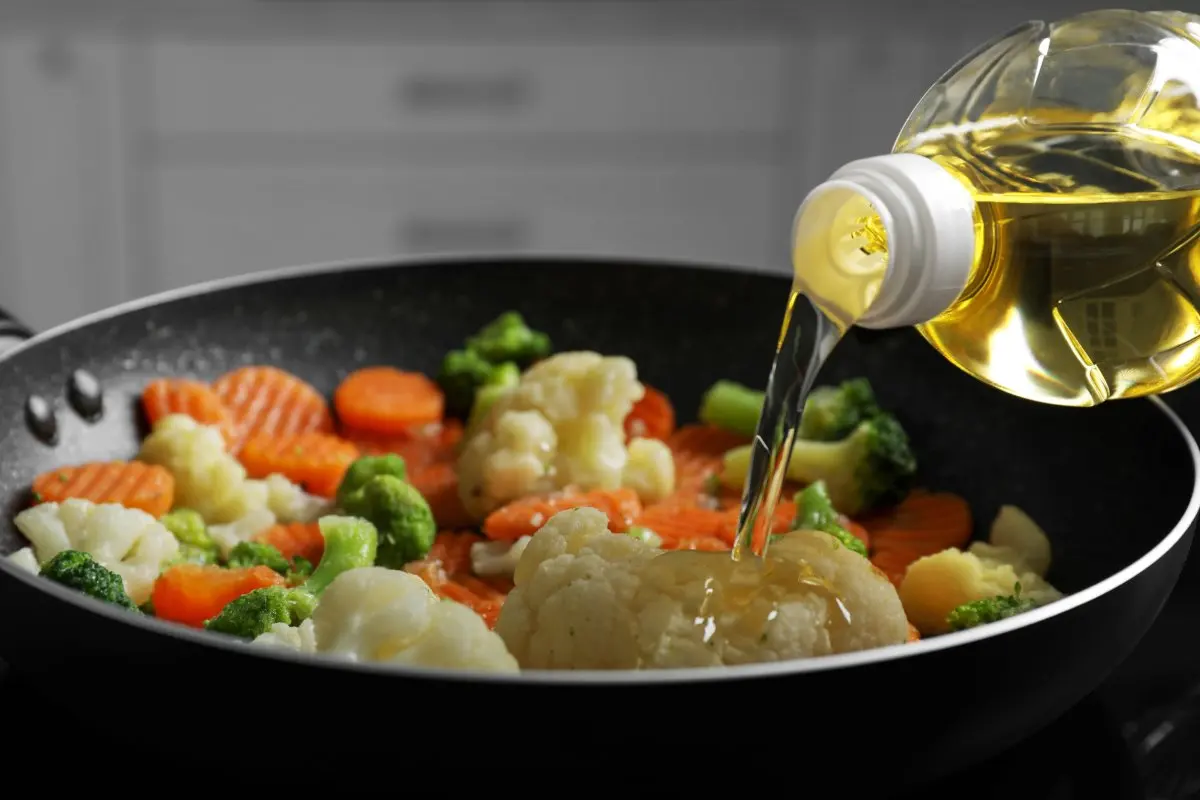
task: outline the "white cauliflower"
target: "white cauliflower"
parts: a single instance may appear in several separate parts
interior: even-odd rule
[[[147,600],[164,563],[177,555],[180,547],[175,537],[152,516],[144,511],[115,504],[97,504],[81,499],[69,499],[59,503],[41,503],[19,513],[14,520],[15,525],[32,543],[39,564],[43,564],[63,550],[72,549],[89,553],[99,564],[122,576],[127,594],[139,605]]]
[[[664,552],[630,536],[610,533],[605,514],[587,507],[556,513],[533,537],[519,561],[514,577],[515,586],[499,615],[496,630],[523,668],[580,669],[618,669],[696,667],[794,659],[903,643],[907,638],[907,621],[893,585],[867,561],[826,534],[799,530],[776,540],[768,557],[776,568],[764,573],[756,560],[735,566],[725,553]],[[752,596],[734,605],[704,607],[714,574],[722,586],[735,568],[740,578],[759,582]]]
[[[40,574],[40,565],[34,552],[31,547],[25,547],[18,550],[7,557],[10,562],[17,567],[35,575]]]
[[[241,542],[250,541],[276,524],[276,516],[265,506],[252,508],[241,517],[229,523],[209,526],[208,533],[221,552],[222,558],[228,558],[234,547]]]
[[[175,477],[175,506],[190,508],[198,512],[208,524],[228,523],[243,517],[252,509],[266,507],[268,500],[268,487],[264,482],[247,480],[245,468],[225,448],[224,440],[218,427],[200,425],[192,418],[182,414],[172,414],[160,419],[142,445],[138,458],[143,462],[162,465]]]
[[[324,516],[333,512],[334,504],[332,500],[306,493],[301,487],[280,474],[271,474],[262,482],[266,488],[266,506],[280,523],[300,522],[305,523],[313,522]]]
[[[378,567],[363,567],[343,572],[326,588],[312,617],[318,652],[333,654],[355,661],[369,661],[505,673],[518,673],[518,665],[501,640],[474,611],[456,602],[439,599],[421,578],[406,572]]]
[[[637,378],[635,364],[628,358],[583,351],[558,353],[535,364],[524,373],[516,386],[499,396],[482,419],[472,426],[458,462],[460,496],[467,511],[478,519],[507,502],[520,497],[573,486],[582,490],[611,489],[627,484],[651,500],[674,489],[673,463],[665,473],[657,447],[639,445],[639,459],[627,477],[626,468],[631,456],[625,445],[624,420],[645,390]]]
[[[673,453],[665,442],[656,439],[642,438],[634,438],[629,443],[627,449],[628,458],[623,471],[622,484],[633,489],[643,503],[653,503],[662,500],[674,491],[675,481],[675,465]]]
[[[511,577],[515,571],[517,563],[532,537],[522,536],[514,542],[502,541],[484,541],[473,543],[470,549],[470,555],[473,574],[480,576],[498,576]]]
[[[269,630],[255,638],[251,643],[256,645],[282,648],[304,653],[315,653],[317,649],[313,619],[309,618],[294,627],[284,623],[274,623]]]
[[[987,542],[973,542],[966,551],[952,548],[918,559],[909,566],[900,587],[899,593],[909,619],[923,636],[939,635],[951,630],[947,619],[951,611],[962,604],[986,598],[1013,594],[1015,585],[1019,582],[1021,595],[1040,605],[1062,598],[1062,593],[1044,579],[1051,562],[1051,547],[1048,537],[1024,512],[1014,506],[1003,506],[993,524]]]

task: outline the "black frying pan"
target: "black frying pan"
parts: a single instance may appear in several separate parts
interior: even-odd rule
[[[206,695],[239,686],[277,698],[281,715],[319,732],[326,756],[342,749],[396,754],[416,712],[432,739],[456,736],[478,714],[494,749],[535,752],[538,765],[569,760],[611,765],[614,750],[647,768],[728,757],[773,769],[757,747],[778,753],[780,771],[800,764],[835,765],[849,785],[864,788],[876,777],[893,787],[955,770],[985,758],[1057,717],[1102,681],[1146,632],[1174,585],[1190,545],[1198,507],[1196,442],[1160,401],[1122,401],[1086,411],[1027,403],[987,387],[950,366],[911,330],[849,337],[820,381],[865,374],[916,440],[925,486],[961,492],[971,499],[982,535],[1002,502],[1018,503],[1049,531],[1056,549],[1050,580],[1072,596],[1055,604],[991,626],[908,645],[823,659],[715,671],[603,674],[531,674],[505,678],[387,669],[270,652],[109,608],[0,563],[0,654],[52,701],[79,702],[60,687],[101,687],[127,720],[150,720],[170,703],[197,702],[187,730],[174,732],[171,751],[208,752],[229,730],[224,713],[206,725]],[[248,362],[279,364],[329,393],[348,370],[374,361],[433,372],[444,352],[503,310],[514,308],[552,335],[557,349],[590,349],[631,356],[644,380],[668,392],[686,421],[704,389],[719,377],[763,385],[789,286],[783,277],[704,268],[591,259],[477,259],[321,266],[213,284],[129,304],[49,331],[0,358],[0,494],[7,504],[0,530],[0,552],[12,552],[24,543],[8,521],[25,502],[31,477],[58,464],[134,455],[145,430],[136,397],[152,376],[188,374],[208,378]],[[90,420],[70,402],[70,375],[87,369],[103,387],[103,415]],[[52,445],[31,432],[25,407],[32,394],[54,404],[59,435]],[[136,744],[142,753],[156,749],[153,737]],[[442,748],[461,767],[461,751]]]

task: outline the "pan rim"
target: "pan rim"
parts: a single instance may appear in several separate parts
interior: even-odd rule
[[[358,672],[399,679],[447,682],[485,683],[500,686],[559,686],[568,688],[671,685],[788,677],[873,665],[975,643],[1029,627],[1077,609],[1125,585],[1173,550],[1195,523],[1200,510],[1200,445],[1177,413],[1161,397],[1148,397],[1182,438],[1192,460],[1193,486],[1186,508],[1171,530],[1141,557],[1106,578],[1043,607],[983,626],[908,643],[806,659],[729,666],[648,670],[525,670],[513,675],[471,670],[432,668],[353,661],[321,654],[299,653],[277,647],[267,647],[147,617],[141,617],[44,580],[0,557],[0,574],[97,615],[153,633],[179,638],[198,645],[325,670]],[[773,277],[779,274],[764,270],[666,260],[618,257],[555,255],[451,255],[405,258],[389,257],[323,262],[219,279],[150,295],[79,317],[51,328],[0,354],[0,363],[28,347],[89,324],[168,301],[239,286],[341,270],[358,270],[450,262],[478,264],[516,261],[551,264],[564,261],[685,268]]]

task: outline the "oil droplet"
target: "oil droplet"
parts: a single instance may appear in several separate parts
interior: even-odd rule
[[[68,382],[68,399],[71,405],[81,417],[89,420],[98,418],[103,412],[103,392],[100,383],[96,377],[86,370],[78,369],[73,372]]]
[[[57,420],[53,408],[49,402],[39,395],[32,395],[27,398],[25,408],[26,422],[34,436],[44,443],[52,445],[56,443],[58,438],[58,429]]]

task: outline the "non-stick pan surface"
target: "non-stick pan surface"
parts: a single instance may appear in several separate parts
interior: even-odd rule
[[[151,719],[171,702],[241,686],[267,690],[311,729],[333,731],[322,747],[391,752],[416,713],[431,740],[455,736],[476,716],[502,741],[536,744],[538,759],[607,760],[613,749],[650,754],[647,768],[676,753],[688,761],[756,743],[779,749],[781,770],[797,759],[827,764],[854,758],[873,742],[870,768],[853,779],[861,785],[883,776],[891,786],[951,771],[984,758],[1051,720],[1097,685],[1137,643],[1174,585],[1190,543],[1198,505],[1195,444],[1173,415],[1159,401],[1125,401],[1083,411],[1027,403],[981,384],[950,366],[910,329],[847,339],[821,381],[865,374],[913,435],[926,487],[963,492],[972,502],[981,536],[1001,503],[1019,504],[1048,530],[1055,547],[1051,581],[1075,595],[1053,606],[982,629],[882,651],[726,672],[584,676],[563,674],[501,679],[455,674],[413,674],[274,654],[115,611],[0,565],[0,655],[54,699],[69,685],[118,705],[128,719]],[[240,364],[271,363],[297,373],[327,393],[353,368],[379,362],[433,373],[444,353],[498,313],[514,308],[552,336],[557,349],[589,349],[632,356],[643,379],[669,393],[684,420],[692,417],[702,391],[719,377],[763,385],[789,287],[782,277],[697,267],[583,259],[481,260],[330,266],[235,281],[133,304],[51,332],[0,359],[0,485],[7,510],[0,525],[0,553],[24,544],[8,520],[25,503],[32,476],[60,464],[133,455],[145,430],[136,397],[150,377],[187,374],[209,379]],[[94,374],[104,391],[102,416],[86,420],[68,402],[68,378],[79,368]],[[26,422],[26,400],[34,393],[55,405],[60,435],[52,446],[32,434]],[[199,747],[224,735],[219,716],[207,727],[201,713],[188,722]]]

